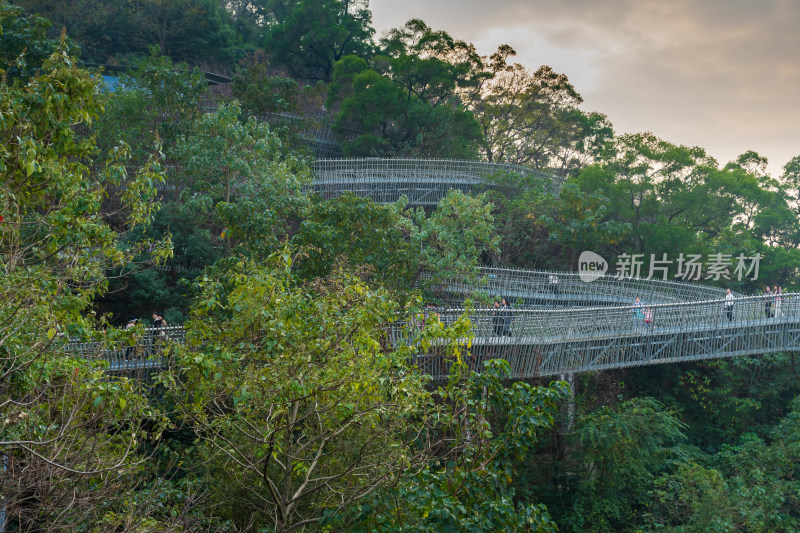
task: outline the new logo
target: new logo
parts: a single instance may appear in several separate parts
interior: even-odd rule
[[[608,263],[599,255],[591,251],[585,251],[580,254],[578,265],[578,272],[581,280],[588,283],[596,280],[602,277],[608,270]]]

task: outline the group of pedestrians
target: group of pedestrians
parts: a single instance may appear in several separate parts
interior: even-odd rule
[[[163,328],[168,326],[167,322],[162,314],[158,312],[152,312],[152,321],[151,328]],[[135,316],[131,315],[128,320],[124,329],[126,330],[130,329],[134,327],[138,324],[138,320]]]
[[[765,316],[769,318],[781,316],[782,296],[782,289],[779,285],[772,288],[767,286],[764,293],[765,303]],[[634,318],[643,322],[648,326],[652,325],[653,316],[651,308],[643,308],[639,297],[636,297],[632,311]],[[729,321],[734,321],[734,313],[735,297],[728,287],[723,304],[725,315]]]
[[[631,311],[633,315],[634,320],[644,325],[645,327],[649,327],[653,325],[653,312],[651,307],[645,307],[642,305],[640,297],[636,297]]]
[[[782,308],[783,296],[782,286],[776,286],[771,287],[767,285],[764,290],[763,294],[764,304],[764,313],[766,318],[772,318],[781,317],[783,312]],[[734,317],[733,311],[735,298],[729,289],[727,289],[724,304],[726,315],[729,321],[733,321]]]
[[[781,308],[782,306],[782,286],[775,286],[771,288],[767,285],[764,292],[765,303],[764,305],[766,318],[780,317],[782,312]]]
[[[153,312],[151,326],[154,330],[151,335],[153,345],[163,341],[167,334],[165,329],[168,325],[163,315],[158,312]],[[129,358],[133,355],[138,355],[144,351],[147,343],[144,345],[137,341],[135,345],[127,347],[125,351],[125,357]],[[128,320],[124,328],[126,330],[136,327],[139,321],[135,316],[131,315]]]

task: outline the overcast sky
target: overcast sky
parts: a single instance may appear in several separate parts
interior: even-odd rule
[[[800,0],[617,0],[609,3],[596,0],[403,0],[370,0],[374,26],[379,36],[389,28],[402,26],[409,18],[420,18],[435,30],[445,30],[456,38],[474,43],[482,55],[493,52],[499,44],[507,43],[517,51],[516,60],[533,70],[544,63],[567,75],[584,99],[583,110],[606,113],[618,134],[649,131],[672,143],[702,146],[722,164],[751,149],[768,158],[770,173],[777,178],[788,161],[800,152]]]

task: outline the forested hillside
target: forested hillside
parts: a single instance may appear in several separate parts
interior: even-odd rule
[[[617,135],[602,110],[585,111],[578,87],[546,64],[534,70],[514,62],[515,51],[505,44],[484,57],[469,43],[416,19],[379,37],[372,28],[368,2],[343,0],[0,1],[0,376],[0,522],[7,531],[143,532],[440,531],[800,531],[800,403],[794,352],[579,374],[572,382],[514,378],[508,361],[474,362],[468,314],[445,324],[436,311],[446,279],[481,283],[481,266],[574,272],[580,253],[590,249],[618,266],[633,257],[648,259],[706,258],[697,281],[755,295],[767,284],[788,291],[800,286],[800,155],[787,163],[781,176],[768,175],[765,159],[745,146],[736,161],[717,162],[700,147],[678,145],[648,133]],[[473,194],[452,190],[432,210],[401,201],[381,204],[351,193],[327,199],[311,191],[321,137],[339,157],[421,158],[478,161],[526,166],[565,181],[557,196],[536,174],[495,173]],[[113,370],[101,354],[115,345],[134,355],[149,334],[165,361],[146,380]],[[154,312],[185,329],[185,342],[178,344],[145,332]],[[436,382],[412,362],[432,353],[448,361],[449,379]],[[129,66],[111,91],[95,64]],[[759,258],[757,272],[734,275],[735,258]],[[706,275],[712,257],[734,261],[727,275]],[[88,359],[67,351],[69,342],[98,347]],[[208,86],[204,71],[230,76],[230,84]],[[468,305],[481,306],[504,294],[476,294]],[[412,343],[391,341],[397,330]]]

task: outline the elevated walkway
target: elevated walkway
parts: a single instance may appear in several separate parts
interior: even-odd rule
[[[526,378],[636,366],[798,350],[800,346],[800,294],[785,293],[778,308],[772,308],[771,316],[767,316],[764,296],[737,298],[729,316],[723,300],[716,300],[654,305],[642,309],[629,306],[568,309],[498,311],[494,308],[473,310],[469,315],[475,336],[463,341],[471,354],[466,363],[476,369],[484,359],[503,358],[510,362],[515,377]],[[434,349],[432,353],[418,357],[420,366],[436,379],[444,379],[449,369],[448,359]],[[440,317],[445,324],[452,323],[465,312],[463,308],[441,310]],[[644,310],[650,308],[651,320],[646,322]],[[404,341],[413,342],[413,336]]]
[[[347,192],[369,198],[378,203],[393,203],[405,195],[410,206],[435,207],[452,189],[467,193],[493,186],[487,179],[497,175],[511,173],[523,176],[532,176],[541,180],[544,186],[557,196],[563,183],[563,179],[546,172],[515,165],[470,161],[426,159],[405,159],[363,158],[359,159],[333,159],[316,161],[313,171],[315,177],[312,187],[315,192],[325,199],[337,197]]]
[[[437,310],[445,323],[452,323],[466,311],[462,303],[468,298],[479,301],[503,296],[515,307],[499,315],[495,308],[468,311],[474,334],[463,342],[471,354],[466,363],[478,370],[482,361],[491,358],[508,359],[517,379],[633,366],[795,350],[800,346],[800,295],[785,293],[774,316],[766,316],[764,297],[738,297],[730,318],[723,303],[724,290],[696,283],[607,276],[587,284],[576,273],[485,268],[476,284],[453,279],[432,288],[448,308]],[[327,199],[349,191],[382,203],[395,201],[405,194],[411,205],[434,207],[452,188],[467,192],[486,187],[486,178],[505,172],[539,179],[557,195],[563,180],[546,173],[517,166],[468,161],[395,159],[317,160],[313,189]],[[182,329],[164,335],[151,333],[140,349],[71,346],[72,351],[109,359],[111,372],[152,371],[161,365],[159,345],[168,340],[183,342]],[[437,380],[446,377],[450,363],[437,346],[428,353],[418,356],[417,364]],[[414,342],[415,328],[396,324],[391,331],[392,342]],[[649,307],[652,320],[645,322],[643,310]],[[638,296],[643,307],[631,307]]]

